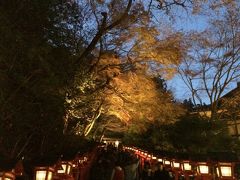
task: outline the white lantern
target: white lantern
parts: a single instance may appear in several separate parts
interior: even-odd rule
[[[226,178],[233,178],[233,165],[234,164],[230,163],[219,162],[217,168],[217,173],[218,177],[223,178],[223,177]]]
[[[175,161],[176,160],[172,161],[172,165],[170,165],[174,168],[180,168],[180,163]]]
[[[35,180],[52,180],[53,178],[54,168],[50,167],[36,167],[35,170]]]
[[[119,143],[118,139],[116,142],[115,140],[115,147],[117,147],[118,149]]]
[[[189,161],[183,161],[182,166],[182,170],[185,171],[191,171],[192,170],[192,166],[191,166]]]
[[[72,167],[73,166],[72,162],[66,161],[62,161],[61,163],[62,169],[60,169],[56,172],[59,174],[64,174],[69,175],[71,173]]]
[[[209,167],[206,162],[198,162],[197,164],[198,172],[199,174],[204,175],[208,175],[209,173]]]
[[[170,166],[171,164],[172,163],[168,160],[164,159],[163,162],[164,165],[166,166]]]
[[[158,158],[156,156],[152,156],[152,159],[155,160]]]

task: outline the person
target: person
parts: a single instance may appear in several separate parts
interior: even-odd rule
[[[154,172],[152,180],[169,180],[171,179],[168,170],[167,172],[165,168],[164,168],[162,163],[157,163],[156,166],[156,170]]]
[[[97,164],[94,164],[92,169],[91,170],[91,175],[90,179],[93,180],[111,180],[114,169],[115,171],[116,163],[116,153],[114,148],[110,145],[111,146],[108,146],[107,150],[105,150],[100,154],[96,163]]]
[[[111,180],[124,180],[125,179],[124,176],[124,172],[122,168],[118,165],[113,169],[113,170],[111,178]]]
[[[144,167],[142,171],[142,180],[152,180],[152,172],[150,164],[148,161],[145,161],[144,163]]]
[[[158,180],[164,178],[162,176],[163,164],[161,163],[157,163],[157,165],[156,163],[154,167],[153,178],[151,179],[155,180]]]
[[[132,159],[134,160],[130,161],[130,163],[125,165],[124,167],[125,179],[126,180],[136,180],[138,176],[138,172],[139,160],[137,159]]]

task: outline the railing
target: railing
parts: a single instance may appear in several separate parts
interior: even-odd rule
[[[40,166],[34,167],[34,175],[33,179],[36,180],[89,180],[90,170],[95,159],[97,155],[97,148],[90,152],[82,155],[77,155],[71,160],[62,160],[61,158],[54,164],[50,166]],[[22,163],[18,162],[14,168],[8,171],[0,171],[0,179],[3,180],[7,179],[8,180],[14,180],[18,177],[24,177],[24,169]]]
[[[159,153],[158,154],[150,153],[141,149],[133,147],[125,147],[126,151],[130,151],[138,157],[140,161],[140,166],[143,170],[145,163],[149,163],[151,167],[157,166],[161,166],[170,173],[173,179],[177,180],[180,179],[184,179],[188,180],[192,179],[201,180],[238,180],[238,171],[237,173],[239,162],[237,158],[231,161],[225,161],[220,159],[214,158],[212,159],[208,157],[204,159],[199,158],[180,158],[166,155]]]
[[[132,147],[124,147],[125,150],[135,154],[138,157],[140,169],[143,170],[147,162],[151,167],[158,166],[162,166],[171,176],[175,180],[182,179],[191,180],[189,179],[202,180],[238,180],[238,169],[240,163],[237,159],[230,161],[226,161],[219,159],[214,159],[206,158],[208,159],[180,158],[175,156],[158,153],[151,153],[138,148]],[[42,166],[34,168],[34,180],[89,180],[90,170],[98,155],[98,149],[94,149],[93,151],[82,155],[78,155],[73,159],[68,161],[60,159],[52,166]],[[17,167],[13,169],[8,171],[0,172],[0,179],[16,180],[16,176],[24,176],[24,171],[23,167],[21,163],[17,163]]]

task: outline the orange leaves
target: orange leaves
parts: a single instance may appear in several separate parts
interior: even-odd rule
[[[236,6],[237,5],[237,1],[235,0],[216,0],[212,2],[211,7],[214,11],[215,10],[217,9],[217,10],[223,7],[224,6]]]
[[[156,83],[153,78],[140,71],[135,72],[130,72],[122,74],[113,79],[111,86],[115,88],[107,91],[112,91],[112,93],[108,93],[108,98],[107,96],[105,100],[106,108],[106,114],[113,115],[119,119],[123,122],[131,126],[139,124],[139,121],[152,122],[159,118],[161,119],[161,122],[174,120],[174,118],[166,118],[170,116],[172,117],[174,116],[167,113],[169,112],[173,112],[173,104],[171,101],[171,97],[168,93],[164,93],[157,89]]]
[[[100,79],[107,78],[112,78],[116,76],[120,73],[120,65],[121,63],[119,59],[115,57],[114,56],[113,54],[109,54],[110,52],[109,53],[105,53],[102,55],[100,60],[97,65],[97,74],[98,78],[102,78]]]
[[[230,113],[236,113],[236,111],[239,111],[240,95],[239,89],[238,89],[234,91],[237,91],[231,94],[231,97],[223,97],[221,100],[221,104],[222,102],[223,109],[227,109]]]
[[[132,28],[131,33],[135,35],[136,41],[130,53],[131,58],[136,62],[141,64],[145,63],[149,65],[154,64],[156,71],[166,78],[170,78],[176,73],[176,69],[177,65],[181,62],[182,57],[185,51],[184,47],[182,43],[182,34],[169,34],[163,37],[155,27],[149,27],[141,26]]]
[[[131,126],[138,126],[143,122],[153,123],[157,121],[161,123],[167,123],[175,121],[178,111],[174,104],[172,102],[172,97],[170,93],[161,88],[157,83],[158,81],[154,79],[152,73],[149,73],[149,66],[145,63],[138,62],[133,65],[134,69],[123,69],[125,61],[116,57],[113,52],[104,52],[101,57],[95,69],[96,75],[96,80],[105,82],[109,80],[108,84],[102,89],[98,95],[98,96],[103,98],[103,109],[101,117],[102,127],[111,128],[115,127],[115,131],[122,131],[123,129],[127,130]],[[117,127],[121,124],[120,128]]]

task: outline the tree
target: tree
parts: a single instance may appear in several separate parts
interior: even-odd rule
[[[86,15],[91,21],[95,21],[95,23],[91,22],[91,24],[96,24],[98,28],[96,28],[91,31],[83,28],[81,32],[86,35],[84,38],[88,44],[84,50],[80,54],[78,61],[78,63],[85,60],[89,61],[88,55],[94,50],[95,51],[94,55],[98,55],[97,60],[88,69],[84,74],[84,76],[92,77],[96,77],[96,71],[99,71],[97,64],[105,58],[101,58],[101,52],[105,51],[114,50],[118,56],[126,56],[129,58],[121,59],[122,63],[112,64],[113,65],[108,64],[107,66],[113,66],[117,69],[117,66],[125,67],[126,70],[131,70],[145,65],[150,67],[158,72],[162,70],[161,75],[165,74],[170,75],[174,74],[177,65],[182,57],[185,48],[181,48],[181,41],[182,35],[178,33],[174,34],[174,33],[166,35],[160,35],[156,27],[150,17],[149,11],[146,11],[146,4],[121,1],[117,3],[112,2],[92,1],[84,1],[80,2],[86,7],[86,12],[91,11]],[[192,3],[189,1],[184,1],[180,2],[172,1],[154,1],[154,4],[151,0],[147,6],[152,7],[160,3],[159,9],[164,9],[166,10],[172,6],[176,5],[184,7],[188,7],[186,3]],[[110,81],[112,77],[108,77],[102,82],[100,87],[104,88],[103,85],[107,85]],[[92,123],[97,119],[93,118],[92,120],[88,120],[91,124],[82,126],[88,127],[92,127]],[[121,9],[120,14],[115,14],[116,9]],[[90,81],[84,82],[82,81],[83,87]],[[97,104],[101,104],[103,99],[99,100]],[[95,75],[91,75],[91,71],[95,71]],[[97,116],[93,115],[90,117],[99,117],[99,112]],[[81,76],[81,79],[90,79]],[[91,108],[100,110],[102,108]],[[95,98],[90,97],[91,101]],[[152,25],[149,25],[150,21]],[[82,86],[80,84],[76,86]],[[70,90],[72,93],[74,90]],[[69,95],[72,97],[75,95]],[[87,20],[85,23],[88,24]]]
[[[165,36],[159,34],[146,7],[153,5],[151,1],[147,4],[130,0],[114,1],[104,1],[85,0],[73,1],[47,0],[43,2],[38,1],[2,0],[0,4],[0,51],[0,83],[1,87],[0,92],[0,130],[0,138],[1,154],[8,158],[19,158],[24,155],[30,159],[39,154],[44,154],[57,151],[62,142],[60,137],[66,137],[67,131],[73,127],[75,131],[82,135],[87,135],[102,111],[102,106],[105,99],[101,97],[115,77],[114,73],[102,75],[108,67],[116,67],[113,62],[105,64],[106,67],[101,67],[101,56],[103,51],[118,50],[117,56],[121,56],[120,62],[117,66],[118,71],[134,71],[139,68],[149,67],[145,69],[149,72],[151,67],[170,72],[174,71],[182,56],[181,41],[183,36],[178,33],[170,33]],[[170,2],[166,7],[182,4],[177,1],[169,1],[154,1],[155,3]],[[142,51],[142,45],[146,51]]]
[[[171,125],[169,124],[174,124],[185,111],[180,104],[174,101],[170,91],[169,91],[165,85],[165,81],[161,78],[157,78],[153,81],[157,88],[155,92],[159,96],[153,96],[153,100],[147,96],[148,103],[142,102],[145,106],[144,108],[150,109],[153,118],[147,119],[148,117],[139,118],[139,116],[136,116],[136,120],[133,121],[126,132],[123,141],[127,144],[129,144],[141,147],[152,149],[159,149],[163,150],[169,149],[170,144],[167,138],[168,131],[172,131],[170,129],[166,130],[166,127]],[[139,109],[130,104],[130,108],[138,109],[137,111],[133,111],[140,114],[142,113],[148,115],[143,109],[138,110]],[[143,96],[146,94],[146,91],[143,91]],[[146,89],[146,86],[142,87]],[[140,106],[138,103],[136,106]],[[148,107],[152,107],[151,109]]]
[[[233,91],[233,93],[231,93],[231,96],[225,96],[221,98],[220,103],[221,108],[223,111],[221,118],[222,119],[226,121],[228,126],[226,127],[229,128],[230,128],[231,134],[234,136],[239,137],[239,117],[240,113],[239,108],[240,99],[239,98],[239,92],[237,91]]]
[[[202,100],[204,94],[210,102],[211,119],[214,120],[219,119],[220,115],[218,109],[219,111],[219,101],[221,97],[232,84],[234,82],[238,81],[239,77],[239,62],[240,58],[239,53],[240,48],[239,39],[239,6],[230,5],[221,11],[223,14],[222,18],[217,17],[216,19],[212,19],[209,28],[205,31],[201,33],[196,33],[192,35],[190,40],[191,47],[188,53],[187,57],[183,62],[179,69],[180,74],[183,80],[188,87],[191,93],[192,98],[195,105],[199,103],[199,104],[203,105],[204,104]]]
[[[221,121],[212,121],[210,122],[206,120],[195,114],[196,115],[190,115],[184,116],[178,121],[174,124],[169,126],[167,129],[172,129],[168,131],[168,140],[170,144],[171,144],[175,151],[186,152],[201,153],[205,153],[214,149],[214,151],[225,151],[226,149],[234,151],[237,151],[239,142],[231,138],[228,133],[225,122]]]
[[[1,24],[0,33],[2,37],[0,41],[0,75],[0,83],[1,87],[0,94],[0,109],[1,113],[0,118],[1,123],[0,128],[0,151],[1,157],[12,159],[19,159],[24,155],[26,159],[30,159],[38,155],[50,154],[59,151],[62,142],[58,140],[63,138],[63,118],[65,111],[64,107],[65,95],[63,91],[66,85],[72,80],[73,70],[73,62],[74,58],[68,47],[68,42],[65,43],[61,42],[59,37],[49,38],[49,33],[56,33],[61,30],[59,14],[55,12],[55,8],[59,7],[66,8],[63,4],[57,1],[43,1],[45,2],[33,1],[29,2],[23,1],[12,0],[8,1],[1,1],[0,24]],[[66,38],[66,33],[60,36]]]
[[[112,90],[112,94],[106,97],[106,101],[107,109],[106,115],[111,115],[115,116],[125,123],[128,127],[132,125],[139,127],[139,129],[144,130],[144,121],[152,122],[156,120],[160,121],[162,123],[169,123],[174,120],[174,117],[170,115],[174,110],[173,104],[171,100],[171,95],[167,92],[160,92],[156,86],[156,82],[152,78],[141,72],[134,72],[136,73],[128,72],[130,73],[120,75],[116,78],[112,84],[113,89]],[[139,121],[143,122],[140,125]]]
[[[158,9],[165,10],[175,5],[185,7],[191,4],[191,1],[151,1],[147,3],[127,1],[111,1],[107,2],[99,1],[86,1],[82,0],[79,7],[82,11],[80,24],[76,27],[83,27],[74,31],[81,35],[79,41],[85,43],[83,48],[78,51],[76,63],[76,72],[74,84],[67,90],[68,97],[71,97],[71,105],[68,107],[72,110],[66,111],[65,128],[72,123],[70,129],[78,129],[78,133],[87,135],[90,131],[97,119],[101,115],[103,98],[99,98],[99,93],[104,97],[104,89],[107,88],[113,78],[119,74],[119,72],[113,76],[103,75],[106,71],[114,74],[116,69],[120,71],[133,71],[136,69],[143,68],[147,71],[153,73],[154,71],[161,74],[165,78],[171,77],[176,71],[176,67],[180,62],[185,50],[182,46],[182,34],[171,32],[165,35],[158,32],[158,27],[156,22],[152,21],[151,16],[150,9],[158,5]],[[109,51],[113,52],[119,57],[120,62],[111,62],[112,58],[101,57],[104,53]],[[107,59],[108,63],[102,62]],[[81,23],[86,25],[81,25]],[[87,104],[90,106],[85,106]]]
[[[153,76],[147,73],[147,69],[130,69],[126,71],[124,64],[122,64],[120,59],[108,53],[101,56],[101,60],[98,65],[97,74],[94,79],[92,78],[89,84],[86,84],[86,89],[77,89],[80,91],[73,97],[71,97],[70,106],[70,116],[74,116],[76,119],[69,119],[69,124],[76,122],[75,123],[75,128],[74,125],[70,127],[76,134],[76,129],[78,129],[81,123],[81,129],[88,127],[94,128],[93,127],[97,120],[100,128],[104,128],[118,130],[126,130],[130,125],[135,124],[140,126],[139,121],[153,121],[157,119],[163,123],[173,121],[174,119],[173,112],[178,112],[178,110],[173,106],[171,93],[166,90],[166,85],[162,78],[153,78]],[[141,129],[144,128],[144,122],[141,126]],[[97,118],[101,118],[101,121],[98,121]],[[115,128],[120,125],[121,128]],[[80,130],[79,132],[84,132],[84,130]],[[86,106],[87,103],[90,106]]]
[[[194,109],[194,105],[191,99],[189,97],[188,101],[186,98],[183,102],[183,106],[187,109],[188,112],[192,112]]]

